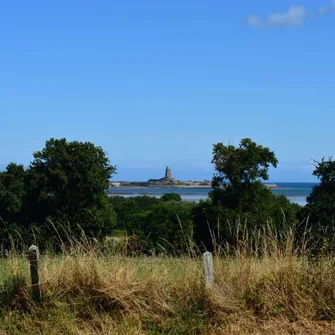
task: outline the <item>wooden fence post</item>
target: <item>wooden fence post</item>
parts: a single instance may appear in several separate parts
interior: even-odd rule
[[[33,245],[29,248],[30,273],[31,272],[32,293],[33,297],[34,300],[40,302],[42,301],[42,293],[39,275],[39,250],[37,246]]]
[[[214,285],[214,273],[213,260],[212,253],[210,252],[206,252],[203,254],[203,258],[205,273],[206,286],[208,286],[210,287]]]

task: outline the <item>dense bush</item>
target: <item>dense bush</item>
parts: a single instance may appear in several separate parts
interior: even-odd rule
[[[141,240],[145,240],[149,250],[164,251],[172,251],[186,247],[187,241],[192,238],[193,224],[191,214],[192,208],[197,204],[174,201],[166,201],[154,198],[145,196],[132,198],[112,197],[110,200],[115,210],[117,217],[117,230],[123,230],[125,235],[135,235]]]
[[[122,231],[125,236],[135,236],[141,240],[145,240],[150,250],[166,250],[170,251],[177,248],[181,250],[187,246],[190,240],[195,241],[197,246],[204,250],[213,250],[213,244],[222,245],[228,243],[235,247],[237,240],[236,234],[238,230],[248,231],[250,235],[264,227],[270,228],[278,233],[278,239],[280,234],[290,228],[294,230],[298,223],[296,218],[301,206],[292,203],[284,196],[278,196],[272,195],[268,206],[260,207],[254,212],[242,213],[213,204],[211,199],[197,203],[191,202],[166,201],[145,196],[131,198],[117,197],[111,197],[110,201],[113,206],[117,216],[116,230],[113,234]]]
[[[182,201],[181,195],[176,193],[167,193],[165,194],[161,197],[162,202],[163,201]]]

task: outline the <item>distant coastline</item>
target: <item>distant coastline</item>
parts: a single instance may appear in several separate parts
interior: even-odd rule
[[[143,186],[133,185],[132,183],[128,182],[120,182],[120,186],[111,186],[111,189],[125,188],[140,189],[201,189],[212,189],[212,185],[199,185],[201,184],[188,185],[184,184],[180,185],[168,185],[164,184],[160,185],[153,185]],[[280,186],[274,185],[268,186],[268,184],[263,184],[270,189],[288,190],[290,188],[285,188]],[[134,182],[135,185],[138,182]]]
[[[181,181],[173,178],[172,174],[172,170],[168,167],[166,167],[164,177],[157,179],[152,179],[152,178],[147,181],[120,181],[110,182],[110,188],[131,188],[138,189],[143,188],[143,189],[147,188],[162,189],[212,189],[212,184],[210,180],[203,180],[199,181],[197,180],[193,180]],[[276,184],[272,183],[263,183],[264,186],[270,189],[275,189],[279,188]]]
[[[118,186],[111,186],[111,189],[127,188],[136,189],[200,189],[198,188],[205,189],[212,189],[212,187],[208,185],[163,185],[165,184],[160,185],[156,185],[140,186],[132,185],[129,183],[125,183]]]

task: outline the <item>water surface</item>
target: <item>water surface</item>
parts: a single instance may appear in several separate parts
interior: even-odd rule
[[[147,187],[139,188],[134,187],[130,188],[117,187],[119,188],[110,188],[110,196],[117,196],[132,197],[136,196],[143,195],[151,196],[159,198],[166,193],[175,193],[180,194],[182,199],[186,201],[194,201],[198,202],[202,199],[206,199],[211,189],[197,188],[145,188]],[[311,193],[313,185],[314,187],[318,183],[274,183],[279,187],[271,190],[275,194],[283,194],[288,197],[291,202],[297,203],[300,205],[305,205],[307,196]]]

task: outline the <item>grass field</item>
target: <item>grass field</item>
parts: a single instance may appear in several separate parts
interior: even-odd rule
[[[131,257],[104,251],[87,243],[78,243],[69,250],[59,255],[46,254],[41,256],[40,269],[44,298],[41,304],[34,303],[31,298],[29,282],[29,262],[24,255],[13,252],[0,261],[0,303],[1,311],[0,334],[151,334],[312,334],[335,334],[335,257],[324,257],[312,258],[297,254],[288,238],[284,247],[280,248],[273,237],[262,241],[263,252],[261,257],[242,246],[229,256],[221,250],[214,258],[215,274],[215,287],[206,288],[201,254],[182,257]]]

